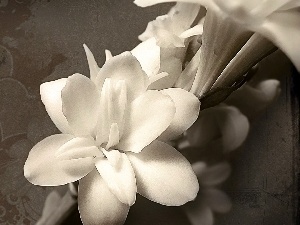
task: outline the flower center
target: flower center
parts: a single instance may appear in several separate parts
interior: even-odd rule
[[[98,122],[97,126],[96,141],[97,145],[107,150],[112,147],[118,144],[123,134],[124,129],[124,125],[127,102],[127,89],[126,84],[124,80],[114,80],[110,78],[106,78],[103,84],[101,92],[100,101],[100,113]]]

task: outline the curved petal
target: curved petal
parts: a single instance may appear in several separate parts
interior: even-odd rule
[[[200,7],[200,5],[199,4],[187,4],[179,1],[176,4],[170,11],[168,14],[169,15],[172,17],[173,27],[174,28],[178,31],[177,32],[181,33],[189,28],[195,20],[198,14]],[[198,3],[200,1],[196,2]],[[177,30],[176,28],[177,26]]]
[[[94,161],[93,157],[88,157],[69,160],[62,160],[55,156],[57,150],[69,141],[75,137],[73,135],[65,134],[58,134],[47,137],[43,140],[35,145],[30,152],[24,166],[24,176],[33,184],[43,186],[52,186],[63,185],[68,183],[73,182],[81,178],[91,171],[94,167]]]
[[[184,204],[189,201],[193,200],[196,196],[199,190],[199,186],[196,175],[195,175],[189,162],[173,147],[163,142],[158,141],[154,141],[141,152],[137,154],[131,153],[126,153],[131,163],[136,175],[138,192],[145,197],[155,202],[169,206],[176,206]]]
[[[146,73],[149,77],[153,76],[157,74],[160,68],[160,48],[156,43],[156,42],[155,38],[151,38],[136,46],[131,52],[133,56],[135,56],[140,63],[142,68]]]
[[[300,37],[300,12],[296,10],[289,10],[283,11],[276,12],[272,14],[268,17],[266,19],[262,25],[254,29],[261,34],[269,39],[283,51],[290,59],[294,64],[298,71],[300,71],[300,47],[299,43]]]
[[[242,145],[248,135],[249,129],[249,122],[246,116],[241,113],[237,108],[227,106],[219,109],[222,111],[217,120],[218,120],[222,135],[222,144],[224,148],[225,151],[231,151],[236,149]]]
[[[106,62],[103,66],[98,74],[96,81],[99,91],[101,89],[106,78],[110,78],[114,81],[124,80],[127,86],[129,100],[135,99],[138,96],[145,92],[148,86],[149,82],[148,76],[146,74],[142,69],[140,64],[138,60],[129,52],[125,52],[121,54],[116,56],[115,56]]]
[[[197,72],[199,66],[200,60],[201,49],[199,49],[185,68],[182,72],[175,84],[175,87],[178,87],[183,89],[189,91],[191,88]]]
[[[201,112],[198,119],[194,124],[188,131],[188,137],[191,145],[196,146],[203,147],[209,143],[212,142],[220,143],[222,148],[226,151],[231,151],[241,146],[241,145],[245,140],[248,134],[249,130],[249,122],[246,116],[241,113],[237,108],[229,106],[216,106],[218,107],[209,108]]]
[[[129,206],[120,202],[115,195],[112,194],[104,181],[99,174],[95,168],[93,171],[79,181],[78,199],[78,203],[80,215],[83,224],[88,225],[109,225],[107,224],[121,225],[124,223],[127,216],[129,210]]]
[[[174,117],[175,113],[175,108],[174,103],[170,97],[158,91],[150,90],[143,95],[134,100],[131,105],[126,119],[125,120],[124,133],[118,145],[117,144],[117,149],[125,151],[140,152],[144,147],[148,145],[153,141],[165,131],[172,121]]]
[[[189,3],[194,3],[204,5],[202,4],[208,1],[204,0],[176,0],[178,1],[174,0],[136,0],[133,2],[137,5],[141,7],[145,7],[161,3],[172,2],[176,2],[174,1],[178,2]]]
[[[73,133],[77,135],[89,135],[93,136],[95,131],[96,124],[97,124],[99,109],[100,95],[96,87],[92,81],[88,78],[80,74],[74,74],[68,78],[65,86],[62,91],[62,100],[63,112],[67,119],[69,124],[72,129]]]
[[[62,160],[78,159],[82,158],[91,157],[103,157],[103,155],[101,151],[95,146],[96,144],[93,138],[91,137],[75,137],[61,146],[55,153],[55,156]]]
[[[95,80],[100,69],[92,53],[85,43],[83,46],[85,51],[89,67],[90,73],[90,78],[92,81],[96,81]]]
[[[187,215],[192,225],[212,225],[214,224],[214,220],[212,210],[206,205],[204,205],[201,199],[196,199],[196,201],[194,202],[189,203],[183,206],[183,208]]]
[[[229,212],[232,206],[231,200],[229,198],[224,192],[217,189],[211,188],[203,190],[202,191],[203,199],[210,208],[214,211],[220,213],[225,213]]]
[[[181,39],[182,38],[186,38],[202,34],[203,32],[203,24],[199,24],[187,30],[180,34]]]
[[[249,85],[244,85],[236,91],[226,99],[226,104],[235,106],[245,115],[251,120],[261,112],[269,105],[279,96],[280,92],[280,81],[272,79],[268,79],[261,82],[257,85],[253,87]],[[243,100],[247,98],[247,101]]]
[[[121,153],[116,150],[111,150],[111,151],[106,152],[108,159],[101,159],[96,162],[96,167],[101,176],[106,183],[110,190],[121,202],[130,206],[134,204],[136,197],[136,193],[137,191],[135,175],[131,165],[125,153]],[[114,159],[110,159],[111,156]]]
[[[171,97],[175,104],[176,112],[172,122],[168,128],[163,132],[159,138],[161,140],[173,140],[184,132],[195,122],[198,117],[199,112],[200,108],[200,103],[197,97],[193,94],[182,89],[178,88],[171,88],[169,89],[165,89],[161,91],[163,93]]]
[[[225,181],[229,176],[231,172],[231,168],[228,162],[224,162],[222,163],[216,164],[216,165],[204,168],[201,170],[199,170],[199,165],[202,165],[197,163],[192,165],[193,168],[199,180],[199,183],[204,186],[213,186],[218,185]]]
[[[53,122],[59,130],[63,133],[70,133],[71,129],[66,118],[63,113],[62,106],[61,92],[64,87],[65,87],[67,80],[67,78],[62,78],[57,80],[41,84],[40,89],[41,100],[45,106],[47,112]]]
[[[168,55],[168,57],[166,52],[165,54],[165,50],[162,50],[161,60],[160,71],[158,72],[164,72],[168,73],[168,76],[163,77],[163,78],[151,84],[151,89],[161,90],[162,89],[169,88],[173,87],[175,83],[179,77],[182,71],[182,63],[180,59],[176,58],[175,54],[173,55]]]

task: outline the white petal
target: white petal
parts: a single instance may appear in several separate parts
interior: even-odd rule
[[[85,50],[88,62],[90,73],[90,78],[92,81],[96,81],[95,80],[100,69],[92,53],[88,47],[84,44],[83,46]]]
[[[171,97],[175,104],[176,112],[172,122],[168,128],[162,133],[159,139],[162,140],[173,140],[184,132],[195,122],[198,117],[199,112],[200,108],[200,103],[197,97],[193,94],[182,89],[178,88],[170,88],[162,90],[162,94],[163,93]]]
[[[99,159],[96,163],[96,167],[101,176],[106,183],[110,190],[121,202],[130,206],[134,204],[136,197],[136,193],[137,191],[135,175],[131,165],[125,153],[121,153],[116,150],[112,150],[105,153],[109,155],[111,153],[115,154],[110,157],[117,157],[117,160],[112,159],[113,163],[110,162],[110,158],[106,159]]]
[[[189,28],[195,20],[198,14],[200,7],[200,5],[199,4],[188,4],[181,2],[177,2],[177,4],[172,8],[168,14],[169,15],[172,17],[173,27],[173,29],[179,31],[179,33],[181,33]],[[187,37],[183,37],[181,38],[185,38]],[[196,2],[198,3],[200,1]]]
[[[145,92],[149,84],[149,79],[145,72],[143,71],[139,62],[130,52],[125,52],[121,54],[116,56],[115,56],[106,62],[101,69],[97,77],[96,83],[100,91],[106,78],[110,78],[114,81],[124,80],[126,84],[128,92],[128,98],[131,100],[135,98]]]
[[[136,46],[131,52],[133,56],[135,56],[140,63],[142,68],[146,73],[149,77],[153,76],[157,74],[160,68],[160,48],[156,43],[156,42],[155,38],[151,38]]]
[[[74,74],[68,78],[65,86],[62,91],[62,98],[63,112],[66,117],[71,128],[73,132],[77,135],[89,135],[93,136],[95,131],[95,127],[98,119],[100,95],[97,89],[95,84],[88,78],[80,74]]]
[[[224,192],[217,189],[211,188],[203,190],[202,190],[201,194],[203,195],[203,199],[212,210],[219,213],[225,213],[229,212],[232,206],[231,200],[229,198]]]
[[[192,225],[212,225],[214,224],[214,220],[212,211],[208,206],[203,204],[203,202],[201,202],[201,199],[196,199],[196,201],[194,202],[189,203],[183,206],[183,208],[187,215]]]
[[[41,84],[40,89],[41,100],[45,106],[47,112],[54,123],[59,130],[63,133],[70,133],[71,129],[66,118],[63,113],[62,108],[61,92],[64,87],[65,87],[67,80],[67,78],[62,78],[57,80]]]
[[[269,80],[265,80],[261,82],[257,85],[253,87],[246,84],[236,91],[226,99],[226,104],[232,105],[236,107],[245,115],[251,120],[265,109],[269,105],[276,100],[280,93],[280,83],[278,80],[270,79]],[[247,101],[243,100],[247,98]],[[259,74],[262,75],[264,74]]]
[[[90,138],[82,137],[75,137],[69,141],[64,144],[56,151],[55,156],[62,160],[66,160],[83,158],[90,157],[103,157],[103,155],[101,151],[95,146],[95,142],[93,138],[89,137]]]
[[[137,154],[133,153],[127,153],[129,159],[136,174],[138,193],[151,200],[167,206],[176,206],[184,204],[189,201],[193,200],[196,196],[199,190],[199,186],[196,175],[195,175],[189,162],[175,149],[171,146],[163,142],[155,141],[143,149],[143,151]]]
[[[171,2],[175,2],[175,0],[135,0],[134,3],[139,6],[141,7],[145,7],[161,3]],[[203,4],[201,3],[206,1],[204,0],[177,0],[177,2],[194,3],[199,4]]]
[[[160,90],[162,89],[174,87],[175,82],[176,82],[180,75],[182,71],[182,64],[181,60],[177,58],[175,54],[177,52],[174,52],[174,55],[168,55],[168,54],[167,50],[163,49],[162,48],[161,55],[161,64],[159,73],[160,72],[165,72],[169,75],[165,77],[154,83],[152,83],[152,89]]]
[[[246,116],[241,113],[237,108],[229,106],[216,106],[218,107],[209,108],[201,112],[198,119],[194,124],[188,131],[188,136],[190,143],[194,146],[204,147],[209,143],[213,143],[220,144],[224,151],[231,151],[237,149],[245,140],[248,134],[249,130],[249,122]]]
[[[144,147],[148,145],[153,141],[165,131],[172,121],[174,117],[175,113],[175,108],[174,103],[170,97],[161,93],[161,92],[153,90],[149,90],[143,95],[134,100],[131,105],[125,122],[124,133],[120,141],[116,148],[125,151],[140,152]]]
[[[200,57],[201,49],[199,49],[185,68],[182,72],[175,84],[175,87],[178,87],[188,91],[190,91],[198,69],[200,61]]]
[[[120,202],[115,195],[112,194],[104,181],[99,174],[96,169],[90,173],[86,176],[80,180],[79,184],[78,197],[78,203],[80,214],[81,219],[84,225],[107,225],[111,224],[116,225],[122,225],[125,221],[129,210],[129,206]]]
[[[94,167],[94,161],[92,157],[81,158],[77,159],[67,160],[62,160],[55,156],[57,150],[66,143],[71,140],[75,136],[66,134],[57,134],[46,138],[40,142],[35,145],[30,152],[28,157],[24,166],[24,176],[32,183],[36,185],[45,186],[52,186],[63,185],[68,183],[73,182],[81,178],[91,171]]]
[[[256,31],[260,33],[269,39],[283,51],[290,59],[294,64],[298,71],[300,71],[300,46],[299,42],[300,38],[300,12],[296,10],[292,10],[288,11],[282,11],[274,13],[268,17],[264,23],[260,26],[256,28]]]
[[[180,36],[182,38],[186,38],[191,37],[197,35],[199,35],[203,33],[203,24],[198,24],[200,25],[197,25],[183,32]]]
[[[106,60],[106,62],[112,58],[113,58],[113,56],[110,50],[105,50]]]
[[[229,164],[230,163],[224,162],[216,165],[212,166],[206,168],[201,171],[194,169],[194,165],[196,167],[200,167],[196,164],[198,163],[192,165],[195,172],[199,180],[199,182],[201,185],[208,186],[212,186],[220,184],[226,180],[229,176],[231,172],[231,168]]]

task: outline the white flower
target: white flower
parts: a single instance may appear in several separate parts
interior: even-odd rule
[[[280,93],[280,81],[273,79],[268,79],[263,81],[262,81],[255,85],[251,84],[245,84],[226,99],[226,104],[231,105],[236,107],[246,116],[251,120],[253,119],[260,113],[267,108],[270,104],[276,100]],[[259,74],[260,77],[264,74]]]
[[[141,43],[134,48],[131,52],[139,61],[143,70],[145,71],[149,78],[150,83],[148,89],[153,89],[158,90],[173,87],[175,83],[180,75],[182,71],[182,63],[180,59],[175,56],[172,52],[170,52],[168,48],[162,48],[158,46],[154,37]]]
[[[199,192],[195,201],[185,204],[183,208],[187,215],[192,225],[213,225],[214,221],[213,212],[222,213],[226,213],[230,211],[232,204],[228,196],[222,191],[217,188],[217,186],[224,182],[229,176],[231,172],[231,166],[226,162],[221,163],[208,167],[204,162],[197,162],[192,165],[194,170],[197,175],[201,188]]]
[[[202,148],[215,149],[220,149],[225,152],[228,152],[236,149],[242,145],[246,138],[248,134],[249,130],[249,122],[246,116],[239,111],[236,107],[232,106],[228,106],[224,104],[223,104],[203,110],[199,115],[199,117],[195,123],[187,130],[187,137],[189,142],[191,146]],[[245,98],[242,100],[245,101]]]
[[[191,4],[187,4],[177,3],[169,12],[167,15],[160,16],[156,18],[156,20],[149,22],[147,27],[144,33],[139,36],[139,40],[145,41],[150,38],[155,37],[157,44],[161,47],[170,48],[181,47],[185,47],[186,39],[192,36],[201,34],[203,30],[202,24],[195,25],[191,29],[191,26],[195,20],[198,14],[200,7],[199,5]]]
[[[175,149],[161,140],[171,140],[185,131],[196,120],[199,110],[199,101],[195,96],[181,89],[176,88],[159,91],[155,90],[148,90],[149,80],[136,58],[129,51],[114,57],[107,53],[108,59],[101,70],[97,65],[93,56],[89,49],[85,46],[90,69],[90,79],[80,74],[75,74],[69,77],[42,84],[40,91],[42,100],[50,117],[62,133],[50,136],[46,138],[33,147],[24,166],[25,177],[33,184],[44,186],[54,186],[61,185],[79,180],[78,203],[83,224],[122,224],[126,218],[130,206],[134,204],[137,192],[150,200],[169,206],[181,205],[195,198],[199,188],[197,179],[188,161]]]
[[[300,5],[300,0],[267,0],[263,1],[259,0],[251,0],[253,1],[245,0],[178,0],[178,2],[193,3],[197,3],[203,5],[209,9],[221,14],[226,17],[229,17],[238,24],[254,32],[257,32],[271,41],[281,49],[291,60],[295,65],[300,72],[300,46],[299,42],[300,38],[300,13],[299,9]],[[168,2],[174,2],[171,0],[135,0],[136,4],[143,7],[159,3]]]

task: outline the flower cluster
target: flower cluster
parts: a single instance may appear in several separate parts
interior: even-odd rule
[[[84,45],[90,72],[89,78],[77,73],[66,78],[44,83],[40,87],[41,98],[48,114],[61,133],[46,138],[33,147],[24,166],[24,175],[32,184],[44,186],[56,186],[79,181],[78,194],[78,202],[81,218],[84,224],[123,224],[130,208],[135,202],[137,193],[155,202],[168,206],[179,206],[189,202],[183,209],[193,224],[213,225],[213,211],[225,213],[232,207],[228,196],[217,188],[228,178],[231,169],[228,163],[223,160],[206,160],[216,156],[210,152],[223,155],[242,146],[247,136],[253,118],[275,100],[280,91],[279,82],[274,79],[265,79],[257,82],[248,80],[257,73],[254,66],[278,47],[288,55],[299,71],[300,57],[299,52],[300,28],[299,0],[280,0],[273,4],[268,1],[250,3],[244,0],[180,0],[166,15],[160,16],[149,23],[144,33],[138,37],[142,42],[133,49],[115,56],[106,50],[106,63],[100,68],[89,48]],[[140,6],[147,6],[171,0],[134,0]]]

